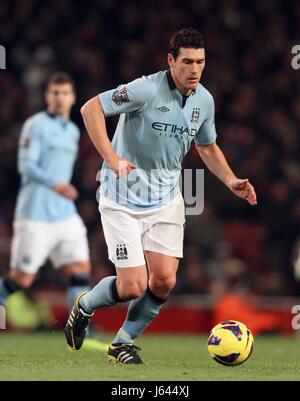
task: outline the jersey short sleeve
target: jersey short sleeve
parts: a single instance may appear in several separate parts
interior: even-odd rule
[[[210,95],[208,104],[207,115],[204,121],[198,131],[195,137],[195,141],[196,145],[207,145],[215,143],[217,135],[215,125],[215,110],[214,101],[212,95],[211,97]]]
[[[146,105],[147,101],[151,99],[154,94],[155,87],[153,83],[149,82],[146,77],[142,77],[135,80],[127,84],[121,85],[114,89],[99,94],[99,98],[102,105],[105,116],[109,116],[118,115],[118,114],[136,111],[142,109]]]

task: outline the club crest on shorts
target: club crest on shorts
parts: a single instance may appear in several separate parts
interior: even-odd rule
[[[118,106],[120,106],[123,104],[121,103],[129,102],[129,99],[126,87],[124,85],[123,87],[117,90],[113,93],[112,98],[113,102]]]
[[[116,252],[117,260],[127,260],[128,258],[128,252],[125,244],[119,244],[121,245],[117,245]]]
[[[200,116],[200,108],[193,108],[192,116],[191,119],[191,123],[198,123]]]
[[[22,263],[26,265],[30,264],[31,263],[31,259],[30,256],[26,255],[25,254],[22,258]]]

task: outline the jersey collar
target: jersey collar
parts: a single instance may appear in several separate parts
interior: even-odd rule
[[[49,112],[50,111],[46,110],[46,114],[51,118],[53,119],[57,119],[60,123],[61,122],[64,127],[68,124],[69,120],[70,119],[65,119],[65,118],[57,114]]]
[[[167,79],[169,87],[170,90],[174,90],[177,89],[176,85],[172,77],[170,70],[167,70],[166,76],[167,74]],[[191,94],[195,94],[196,93],[196,89],[194,89],[191,93]],[[187,98],[188,97],[191,95],[187,96],[183,96],[182,94],[182,96]]]

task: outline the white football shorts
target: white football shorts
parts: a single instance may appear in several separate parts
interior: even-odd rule
[[[49,258],[55,268],[58,268],[76,262],[82,262],[89,261],[89,250],[87,238],[87,230],[82,220],[78,214],[68,219],[56,222],[48,222],[25,219],[15,220],[13,226],[13,236],[11,250],[11,259],[10,264],[11,268],[16,268],[23,273],[35,274],[44,263]]]
[[[183,246],[185,215],[185,209],[184,202],[181,193],[173,202],[157,209],[146,211],[137,211],[124,207],[101,195],[99,203],[99,210],[101,214],[102,225],[108,249],[108,254],[109,258],[117,268],[125,267],[133,267],[145,265],[144,250],[151,251],[179,258],[183,258]]]

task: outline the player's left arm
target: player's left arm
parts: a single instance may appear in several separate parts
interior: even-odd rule
[[[213,97],[208,93],[207,101],[206,117],[195,137],[195,142],[196,148],[201,158],[210,171],[215,175],[237,196],[247,201],[251,205],[257,205],[257,200],[255,190],[247,178],[245,179],[241,179],[237,178],[229,166],[222,151],[216,143],[217,135],[215,125],[215,109]]]
[[[222,151],[216,143],[205,145],[196,145],[196,148],[201,158],[205,164],[213,174],[217,176],[235,195],[241,198],[246,200],[250,205],[257,205],[257,199],[256,194],[254,188],[250,183],[248,178],[242,179],[237,178],[229,166]]]

